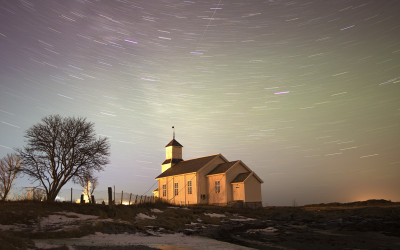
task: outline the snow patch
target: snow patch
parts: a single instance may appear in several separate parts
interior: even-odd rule
[[[248,218],[242,217],[244,218],[229,219],[232,221],[244,222],[245,221],[253,221],[257,219],[252,218]]]
[[[0,230],[7,231],[22,231],[26,230],[41,231],[66,231],[74,229],[78,227],[80,223],[84,222],[85,223],[90,223],[99,218],[98,216],[88,215],[71,212],[57,212],[47,216],[38,218],[38,222],[31,225],[20,224],[4,225],[0,225]]]
[[[149,216],[145,214],[141,213],[140,213],[136,215],[136,219],[156,219],[156,216],[152,215],[154,216]]]
[[[156,213],[163,213],[163,211],[155,208],[156,209],[151,209],[151,212]]]
[[[161,249],[230,249],[234,250],[241,249],[251,249],[246,247],[225,242],[221,242],[216,240],[198,236],[187,236],[181,233],[171,234],[160,234],[157,236],[147,236],[141,233],[131,234],[105,234],[97,232],[97,233],[79,238],[49,239],[41,239],[35,240],[35,246],[42,249],[49,248],[53,248],[56,246],[90,246],[98,248],[105,247],[110,248],[114,246],[127,246],[144,245],[150,247]]]
[[[203,214],[210,217],[219,218],[225,217],[227,216],[223,214],[211,213],[205,213]]]
[[[0,224],[0,231],[21,231],[26,228],[26,225],[22,224],[16,224],[8,225],[4,225]]]
[[[80,214],[72,212],[60,212],[41,218],[40,222],[40,226],[44,227],[49,226],[53,226],[54,224],[58,225],[61,221],[64,224],[70,224],[78,221],[87,220],[94,220],[98,218],[98,216]]]
[[[273,227],[266,227],[268,228],[260,229],[250,229],[246,231],[249,233],[258,233],[256,232],[263,233],[274,233],[278,231],[279,230]]]

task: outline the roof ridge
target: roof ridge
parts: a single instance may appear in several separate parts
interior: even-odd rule
[[[232,170],[233,165],[234,166],[239,162],[241,162],[241,160],[234,160],[236,161],[231,161],[233,164],[224,172],[228,172],[231,168]],[[230,163],[229,161],[228,163]]]
[[[217,157],[221,157],[221,154],[213,154],[215,155],[211,155],[182,161],[179,162],[172,167],[166,170],[156,177],[157,178],[155,179],[169,176],[195,172],[199,171],[201,168],[213,161]]]
[[[186,160],[183,161],[187,161],[199,159],[208,157],[221,155],[221,153],[216,154],[210,155],[194,158]]]
[[[213,168],[207,175],[223,174],[230,170],[232,167],[236,165],[239,161],[228,161],[230,162],[226,162],[220,163]]]
[[[165,147],[173,146],[182,147],[183,147],[174,137]]]

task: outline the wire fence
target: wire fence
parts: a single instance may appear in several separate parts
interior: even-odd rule
[[[108,190],[96,190],[89,196],[83,193],[83,189],[67,188],[61,190],[57,196],[56,201],[60,202],[83,203],[84,199],[84,203],[109,204]],[[122,192],[115,192],[115,189],[113,189],[111,199],[114,205],[120,205],[118,204],[126,205],[132,205],[144,203],[154,203],[157,199],[152,195],[141,195],[130,192],[120,191]],[[45,191],[42,189],[34,187],[13,187],[11,192],[7,199],[10,200],[45,200],[46,196]]]

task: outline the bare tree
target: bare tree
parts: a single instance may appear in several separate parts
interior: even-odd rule
[[[97,178],[93,178],[92,182],[91,180],[92,186],[91,184],[91,189],[90,194],[92,198],[94,191],[98,185],[98,180]]]
[[[92,176],[95,171],[102,171],[108,162],[110,146],[107,138],[103,137],[96,138],[93,123],[87,122],[85,118],[65,118],[58,115],[52,115],[44,118],[37,124],[26,131],[25,137],[27,141],[27,145],[22,149],[17,150],[24,163],[23,168],[23,172],[30,176],[34,181],[38,181],[45,190],[47,201],[54,201],[57,195],[63,186],[72,179],[77,184],[80,178],[85,175]]]
[[[98,178],[92,175],[85,174],[85,175],[80,178],[79,177],[79,182],[80,186],[84,189],[84,193],[88,196],[89,203],[92,203],[92,196],[94,191],[98,184]]]
[[[0,161],[0,199],[4,201],[7,197],[11,189],[14,180],[20,172],[22,164],[22,160],[15,154],[7,154],[7,156],[3,157]]]
[[[42,201],[45,200],[46,196],[45,190],[40,188],[34,187],[26,187],[26,194],[25,199],[28,200]]]

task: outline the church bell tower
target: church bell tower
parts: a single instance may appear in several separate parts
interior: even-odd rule
[[[165,146],[166,150],[166,158],[164,162],[162,164],[162,172],[163,172],[172,167],[179,162],[183,160],[182,157],[182,150],[183,146],[177,141],[175,139],[175,133],[174,126],[172,127],[173,131],[173,139]]]

